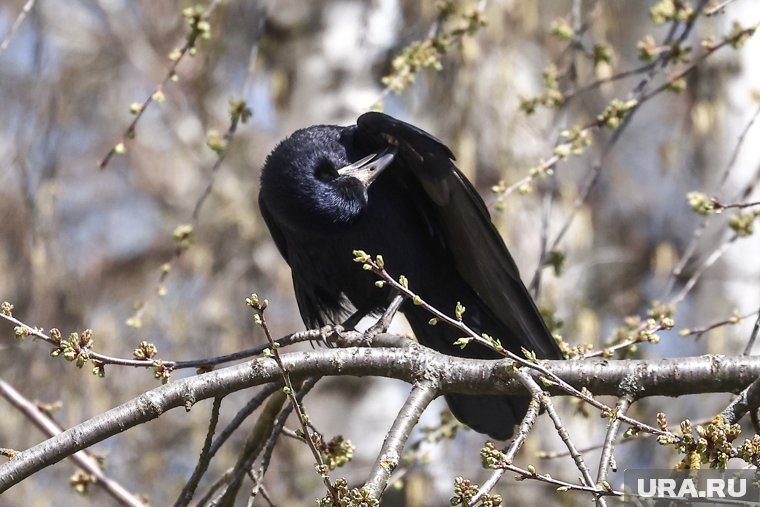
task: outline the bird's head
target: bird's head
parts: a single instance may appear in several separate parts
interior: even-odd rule
[[[389,147],[367,154],[355,147],[353,140],[354,127],[315,126],[297,131],[280,143],[267,158],[261,176],[260,201],[278,221],[296,230],[330,230],[351,225],[360,217],[367,205],[369,187],[393,160],[396,148]]]

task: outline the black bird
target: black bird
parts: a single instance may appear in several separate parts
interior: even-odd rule
[[[491,221],[487,208],[475,189],[453,163],[454,155],[441,141],[420,129],[381,113],[371,112],[358,117],[357,124],[345,127],[324,125],[300,129],[279,144],[267,158],[262,173],[259,203],[264,219],[282,255],[291,267],[295,293],[302,319],[307,326],[316,327],[340,321],[348,315],[380,315],[395,296],[387,286],[381,290],[373,286],[376,277],[353,263],[352,251],[358,249],[383,256],[387,270],[395,276],[405,274],[413,291],[439,310],[452,315],[457,301],[465,306],[464,321],[475,330],[500,339],[504,347],[520,355],[521,346],[534,351],[539,358],[558,359],[563,356],[521,280],[517,266]],[[501,440],[512,437],[514,425],[524,416],[530,399],[526,396],[447,394],[446,399],[455,417],[475,430]],[[468,358],[497,359],[500,355],[472,342],[463,350],[453,344],[462,333],[447,325],[429,325],[430,313],[406,300],[401,308],[420,343],[441,353]]]

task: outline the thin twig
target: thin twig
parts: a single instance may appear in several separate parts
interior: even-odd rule
[[[223,137],[224,141],[224,145],[217,153],[217,157],[211,169],[209,179],[203,192],[197,201],[192,214],[193,221],[197,221],[199,217],[201,209],[205,201],[212,192],[215,181],[215,176],[225,157],[229,150],[230,145],[239,125],[240,121],[244,122],[247,121],[247,111],[231,111],[231,121],[229,126]],[[245,93],[251,84],[255,67],[255,59],[258,52],[259,42],[264,30],[267,15],[265,9],[259,9],[256,30],[254,38],[254,42],[249,59],[249,67],[243,87],[243,97],[247,96]],[[245,107],[240,101],[234,107]],[[231,107],[233,107],[234,102],[231,102]]]
[[[216,453],[237,428],[241,425],[243,421],[249,417],[270,395],[281,387],[275,383],[264,385],[261,390],[257,392],[255,396],[242,408],[238,412],[232,420],[219,435],[214,441],[208,453],[212,458]]]
[[[371,338],[379,334],[386,333],[394,317],[398,311],[404,300],[403,296],[396,294],[391,302],[376,323],[371,326],[368,331],[364,334]]]
[[[642,104],[657,94],[666,89],[669,84],[682,77],[696,68],[696,64],[689,67],[680,74],[669,79],[665,85],[648,94],[643,93],[646,87],[658,71],[665,67],[670,60],[670,52],[665,52],[650,67],[644,79],[640,81],[629,95],[631,99],[636,102],[634,107],[626,114],[621,125],[616,128],[612,136],[606,145],[598,161],[590,168],[585,177],[581,193],[576,199],[572,209],[549,248],[544,250],[544,255],[556,249],[561,240],[567,232],[581,206],[585,203],[596,184],[601,173],[605,159]],[[545,257],[541,257],[538,268],[533,277],[530,286],[534,293],[538,292],[537,286],[540,281],[540,270],[544,268]],[[684,41],[693,26],[694,20],[689,20],[678,41]],[[716,45],[701,56],[700,61],[729,42]],[[674,34],[678,23],[674,23],[669,34],[664,41],[668,44]],[[602,121],[589,126],[583,130],[603,127]],[[507,190],[515,189],[514,185]],[[498,198],[505,197],[506,193]],[[730,40],[736,40],[735,36]]]
[[[724,1],[712,6],[708,9],[703,10],[706,16],[711,16],[716,14],[723,10],[727,6],[735,0],[724,0]]]
[[[174,369],[180,369],[193,368],[206,369],[221,364],[259,356],[272,345],[268,343],[233,353],[209,358],[203,358],[191,360],[175,361],[164,361],[164,364]],[[313,341],[320,340],[322,335],[321,330],[308,330],[287,335],[275,341],[278,347],[282,347],[307,341]]]
[[[637,84],[629,94],[629,98],[636,101],[634,107],[629,110],[624,118],[624,122],[628,122],[642,104],[668,87],[672,82],[693,70],[696,66],[692,66],[678,76],[668,80],[666,84],[649,94],[643,94],[646,87],[655,76],[659,70],[665,67],[670,60],[672,55],[670,51],[665,51],[653,62],[641,68],[630,72],[632,74],[647,72],[643,79]],[[498,194],[495,200],[491,201],[488,205],[492,206],[505,199],[508,195],[539,177],[550,173],[562,158],[554,152],[550,157],[531,170],[531,173],[506,188]],[[669,32],[663,41],[663,45],[670,44],[681,22],[676,21],[671,24]],[[605,122],[597,121],[581,129],[581,136],[586,136],[592,131],[604,126]],[[687,22],[682,33],[679,38],[680,43],[689,35],[696,19],[696,17]],[[731,42],[725,41],[710,49],[700,57],[700,61]],[[611,141],[613,145],[624,123],[617,130]],[[737,40],[740,35],[730,38],[730,41]],[[750,33],[751,27],[741,32]],[[701,5],[707,0],[702,0]]]
[[[443,29],[444,14],[441,10],[428,28],[425,38],[422,42],[428,44],[440,36]],[[369,104],[370,109],[380,104],[392,92],[397,91],[390,83],[383,88],[374,101]],[[487,0],[480,0],[476,8],[477,13],[481,14],[485,11],[487,4]],[[467,32],[462,31],[452,35],[450,43],[454,43],[461,39]],[[441,52],[438,56],[443,56],[446,52]],[[390,74],[386,77],[392,78],[394,74]],[[421,70],[420,68],[417,72]]]
[[[743,353],[745,355],[749,355],[754,345],[760,331],[760,308],[757,313],[758,313],[758,317],[755,321],[752,332]]]
[[[244,407],[242,407],[228,424],[212,443],[206,453],[207,459],[209,462],[216,454],[221,447],[238,427],[273,393],[281,387],[276,383],[270,383],[261,388]],[[228,481],[232,473],[232,468],[223,475],[224,482]],[[212,489],[211,491],[204,495],[204,498],[212,496],[216,489]],[[199,504],[203,505],[205,504],[202,500]],[[195,466],[198,471],[199,464]],[[180,496],[184,493],[184,489]]]
[[[199,500],[196,504],[197,507],[208,507],[212,505],[212,498],[217,491],[221,487],[228,482],[234,468],[229,468],[215,481],[210,485],[207,491]]]
[[[677,295],[672,298],[668,304],[675,306],[679,304],[687,295],[701,277],[728,249],[738,238],[739,236],[735,234],[726,240],[717,247],[694,272],[689,280],[684,285]]]
[[[549,220],[554,200],[554,192],[550,191],[545,194],[542,202],[540,235],[539,242],[540,246],[538,266],[534,272],[533,278],[528,286],[534,300],[539,301],[541,285],[544,264],[548,256],[548,244]],[[554,180],[556,187],[556,180]]]
[[[652,337],[656,336],[656,333],[664,329],[663,322],[654,322],[650,319],[646,319],[639,324],[635,329],[631,330],[628,334],[630,338],[622,340],[618,342],[604,347],[604,348],[583,353],[581,357],[583,359],[602,357],[613,357],[618,351],[627,349],[632,346],[650,341]]]
[[[742,147],[750,130],[760,115],[760,106],[758,106],[738,137],[730,158],[721,176],[720,183],[719,182],[720,188],[725,184],[737,160]]]
[[[316,463],[316,467],[317,471],[320,475],[331,498],[337,502],[338,499],[336,490],[330,479],[327,466],[325,465],[320,452],[316,447],[309,424],[308,419],[300,403],[296,397],[297,390],[295,388],[290,376],[289,369],[283,363],[278,350],[279,347],[271,335],[265,319],[264,312],[269,303],[266,299],[260,302],[257,294],[252,294],[247,301],[248,305],[256,312],[256,321],[262,328],[272,348],[270,357],[274,359],[280,369],[285,386],[285,393],[293,406],[302,429],[305,442],[311,451]]]
[[[739,203],[724,204],[719,202],[713,198],[712,203],[716,213],[719,213],[726,209],[743,209],[751,207],[760,206],[760,201],[753,202]]]
[[[708,225],[713,214],[704,217],[695,229],[689,242],[687,245],[681,258],[671,272],[663,290],[664,295],[670,294],[677,279],[681,274],[688,263],[691,259],[702,236]],[[719,198],[723,188],[736,162],[747,137],[748,133],[760,114],[760,105],[755,111],[749,121],[745,126],[739,136],[728,161],[720,176],[718,189],[716,194]]]
[[[40,328],[36,328],[28,325],[7,313],[0,312],[0,317],[16,325],[18,330],[22,333],[20,336],[32,336],[42,340],[56,348],[60,347],[60,343],[44,332]],[[85,351],[89,358],[99,361],[105,364],[119,365],[123,366],[150,367],[153,365],[153,360],[139,360],[122,358],[101,354],[89,349]]]
[[[209,456],[213,457],[232,434],[271,394],[281,387],[275,383],[265,385],[243,408],[241,408],[232,420],[224,429],[214,441],[209,450]],[[213,494],[223,485],[227,483],[232,475],[233,469],[229,468],[222,476],[217,479],[206,494],[198,501],[198,505],[205,506]]]
[[[525,372],[518,369],[516,375],[523,385],[530,390],[531,394],[539,399],[553,423],[558,434],[567,448],[580,473],[583,480],[586,486],[593,487],[595,483],[582,455],[578,450],[571,438],[567,430],[555,408],[548,394],[543,391],[534,378]],[[600,494],[595,497],[599,506],[606,507],[606,503]]]
[[[684,336],[693,336],[697,339],[701,338],[706,333],[724,326],[735,325],[742,321],[760,314],[760,310],[743,315],[739,314],[737,310],[733,312],[731,317],[714,322],[706,326],[699,328],[690,328],[684,329],[679,332],[679,335]],[[747,352],[745,349],[745,355]]]
[[[736,42],[753,34],[759,23],[754,23],[749,27],[744,29],[716,44],[704,50],[706,51],[689,63],[690,64],[681,71],[670,76],[668,80],[648,93],[640,95],[639,103],[644,103],[661,92],[666,90],[676,81],[683,78],[697,68],[704,60],[717,51],[722,48],[736,43]],[[688,23],[693,24],[695,18]],[[682,42],[685,37],[681,37]]]
[[[617,402],[614,413],[610,414],[610,419],[601,454],[596,483],[601,484],[607,483],[608,472],[611,468],[615,469],[614,448],[616,440],[620,427],[620,419],[616,416],[619,414],[625,414],[630,406],[632,399],[628,396],[624,396]]]
[[[709,216],[705,216],[700,222],[693,232],[691,238],[678,262],[671,271],[664,287],[662,294],[666,296],[671,293],[679,276],[681,275],[686,266],[691,260],[702,236],[709,225]]]
[[[521,382],[544,407],[552,420],[559,435],[568,449],[568,454],[572,456],[581,475],[581,485],[555,479],[547,474],[543,475],[539,474],[531,467],[526,470],[512,464],[513,455],[508,455],[501,452],[489,455],[489,467],[498,470],[509,470],[518,473],[522,479],[534,479],[558,486],[560,490],[566,490],[582,491],[592,493],[598,505],[606,506],[606,502],[603,497],[611,495],[618,496],[622,494],[607,487],[600,488],[599,485],[595,485],[588,469],[580,453],[570,438],[566,428],[562,422],[547,393],[537,384],[535,380],[522,369],[518,369],[515,374]],[[489,491],[499,476],[492,475],[489,481]]]
[[[163,365],[170,370],[189,369],[187,368],[207,369],[220,364],[241,360],[261,355],[265,350],[270,348],[271,344],[267,343],[259,346],[229,354],[212,357],[178,361],[170,360],[163,360]],[[129,359],[102,354],[90,349],[84,350],[90,358],[103,364],[123,366],[154,368],[155,359]],[[40,328],[34,327],[7,313],[0,312],[0,317],[14,324],[23,330],[25,335],[32,336],[41,340],[56,348],[61,345]],[[275,341],[278,347],[306,341],[320,340],[324,333],[324,330],[308,330],[287,335]]]
[[[566,99],[572,98],[579,95],[592,90],[606,84],[623,79],[641,74],[650,70],[655,66],[657,62],[650,62],[648,64],[635,68],[620,72],[608,77],[600,78],[573,90],[566,94]]]
[[[512,464],[514,459],[526,440],[539,414],[541,403],[538,397],[533,396],[529,405],[526,414],[517,429],[517,433],[511,443],[503,452],[507,463]],[[494,470],[487,480],[483,484],[470,502],[472,506],[476,505],[485,495],[489,493],[501,478],[505,472],[507,468],[499,468]]]
[[[592,485],[590,486],[565,481],[554,478],[547,474],[542,475],[520,467],[507,463],[499,463],[499,466],[504,468],[505,470],[517,473],[521,479],[534,479],[557,487],[558,491],[576,491],[590,493],[596,497],[607,496],[623,496],[623,492],[616,490],[608,490],[599,488]]]
[[[36,0],[28,0],[25,4],[0,44],[0,56],[6,50],[17,31],[25,19],[34,7]]]
[[[645,337],[651,337],[660,330],[665,329],[663,320],[650,325],[650,319],[646,319],[639,325],[637,329],[630,333],[631,338],[626,339],[603,349],[586,353],[583,357],[587,358],[603,356],[609,357],[618,351],[626,349],[631,346],[648,341]],[[684,285],[679,293],[667,302],[665,306],[670,306],[674,307],[683,301],[704,273],[726,252],[733,242],[737,240],[739,236],[735,234],[720,245],[711,254],[695,271],[690,278]],[[646,334],[640,334],[646,329]]]
[[[245,123],[252,114],[251,111],[243,100],[229,100],[230,124],[222,138],[223,142],[214,142],[212,148],[216,152],[217,156],[211,168],[207,184],[194,206],[189,227],[188,238],[197,225],[202,207],[206,200],[213,190],[216,175],[228,152],[233,139],[240,123]],[[201,31],[193,27],[185,45],[178,51],[176,59],[170,68],[168,73],[156,90],[142,105],[138,111],[124,138],[117,146],[124,146],[125,140],[134,136],[136,124],[149,104],[154,101],[154,97],[175,74],[175,69],[184,55],[194,48]],[[184,241],[177,241],[172,257],[162,264],[155,290],[151,292],[149,298],[154,298],[164,293],[166,280],[176,264],[188,246]],[[142,317],[146,311],[148,298],[138,303],[134,313],[127,320],[127,324],[136,327],[142,326]],[[256,53],[256,49],[263,31],[266,12],[262,9],[259,14],[259,21],[252,51],[252,58]],[[221,0],[212,0],[205,12],[201,16],[200,21],[207,22]],[[101,168],[105,167],[109,159],[118,150],[114,146],[100,164]],[[243,91],[248,84],[247,76]]]
[[[154,90],[134,112],[134,118],[125,131],[122,137],[108,152],[98,163],[99,169],[104,169],[108,164],[110,160],[117,152],[123,153],[127,141],[134,138],[137,124],[150,104],[156,101],[156,97],[161,94],[165,86],[176,74],[176,70],[179,64],[188,53],[196,46],[198,39],[201,35],[201,31],[197,29],[192,29],[187,37],[183,46],[177,50],[176,54],[164,77]],[[199,20],[207,22],[220,2],[220,0],[212,0]]]

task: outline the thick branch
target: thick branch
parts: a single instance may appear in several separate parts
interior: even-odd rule
[[[740,393],[720,414],[725,422],[729,424],[736,424],[748,411],[757,411],[760,406],[760,378],[758,378]]]
[[[434,382],[425,380],[415,385],[395,420],[385,439],[366,485],[372,497],[379,498],[387,486],[392,471],[398,466],[403,449],[410,434],[424,411],[433,399],[439,394]]]
[[[0,466],[0,493],[39,470],[109,437],[158,417],[167,410],[254,386],[281,381],[281,372],[274,360],[264,358],[221,369],[161,386],[72,428],[19,454],[12,460]],[[512,379],[509,371],[512,361],[473,360],[443,355],[419,346],[375,349],[363,348],[329,349],[282,354],[282,362],[288,365],[294,379],[328,375],[380,376],[400,379],[413,384],[421,378],[436,379],[441,392],[508,394],[525,392],[518,381]],[[635,398],[660,395],[673,396],[711,392],[735,392],[744,388],[760,376],[760,357],[702,356],[654,361],[632,360],[617,361],[599,360],[571,361],[549,361],[543,363],[563,380],[578,388],[585,387],[596,395],[629,395]],[[563,394],[555,387],[545,389],[555,394]]]

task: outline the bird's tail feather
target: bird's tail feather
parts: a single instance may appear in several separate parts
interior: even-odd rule
[[[498,440],[505,440],[512,437],[515,425],[518,424],[527,411],[530,400],[530,396],[478,395],[447,394],[445,398],[449,407],[456,418],[476,431],[487,435]]]

